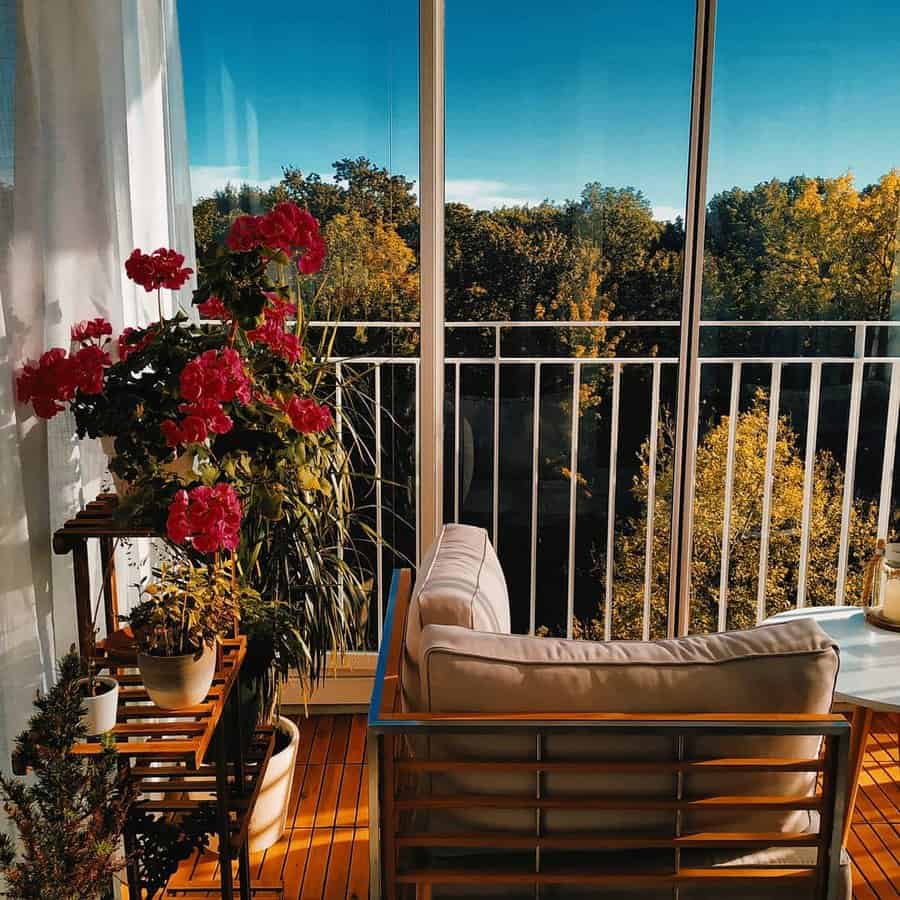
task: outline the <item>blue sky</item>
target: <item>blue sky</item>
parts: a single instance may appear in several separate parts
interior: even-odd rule
[[[662,217],[669,217],[684,207],[693,31],[693,0],[555,0],[447,0],[447,196],[481,207],[575,197],[587,181],[641,188]],[[417,0],[350,0],[331,6],[275,0],[256,6],[235,0],[180,0],[179,10],[194,195],[230,181],[274,182],[285,164],[328,175],[335,158],[363,155],[413,179],[417,177]],[[844,0],[719,0],[709,182],[710,191],[798,174],[836,175],[852,169],[861,185],[900,163],[900,3],[877,0],[849,3]]]

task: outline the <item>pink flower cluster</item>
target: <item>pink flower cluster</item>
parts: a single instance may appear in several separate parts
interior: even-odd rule
[[[301,398],[294,396],[282,407],[291,420],[292,425],[299,433],[318,433],[323,432],[330,428],[333,422],[331,411],[327,406],[318,404],[310,398]]]
[[[88,344],[69,356],[62,348],[54,348],[45,352],[38,361],[26,363],[16,379],[17,398],[20,403],[31,403],[35,412],[40,418],[49,419],[64,409],[63,403],[73,400],[77,391],[86,394],[98,394],[102,392],[104,381],[104,369],[112,364],[109,354],[96,344]]]
[[[298,270],[304,274],[314,274],[321,269],[326,253],[325,243],[320,233],[318,222],[309,212],[292,203],[284,202],[278,204],[274,209],[262,216],[244,215],[234,221],[225,242],[229,249],[236,252],[247,252],[261,247],[283,252],[289,256],[304,251],[297,264]]]
[[[167,535],[175,543],[181,545],[190,543],[194,549],[204,553],[212,553],[222,550],[234,550],[238,546],[241,521],[241,507],[239,498],[231,485],[220,483],[212,487],[203,485],[192,488],[189,492],[185,490],[178,491],[169,507],[167,519]]]
[[[148,293],[163,287],[170,290],[178,290],[183,286],[193,272],[191,268],[183,268],[184,256],[173,249],[159,248],[151,254],[144,254],[139,248],[134,250],[125,263],[126,274],[130,279],[143,287]]]
[[[273,293],[267,294],[269,301],[263,312],[265,319],[263,324],[257,328],[247,332],[247,337],[250,341],[268,346],[272,352],[283,358],[290,363],[296,363],[301,357],[303,352],[297,335],[285,330],[286,320],[289,315],[296,313],[296,306]]]
[[[198,443],[206,440],[209,434],[224,434],[231,430],[234,424],[223,408],[223,403],[234,402],[248,403],[251,397],[251,385],[239,353],[230,347],[219,350],[209,350],[189,362],[182,371],[180,377],[180,393],[185,402],[178,408],[186,416],[180,423],[173,420],[164,420],[160,426],[168,446],[175,447],[188,443]]]

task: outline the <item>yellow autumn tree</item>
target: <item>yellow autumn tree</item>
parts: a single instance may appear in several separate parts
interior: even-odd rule
[[[768,396],[760,389],[747,409],[738,415],[735,431],[731,516],[728,530],[727,629],[749,628],[757,623],[760,549],[763,537],[763,512],[769,420]],[[706,434],[698,447],[695,478],[694,537],[691,576],[690,630],[694,633],[715,631],[718,627],[729,432],[729,416],[723,416]],[[797,434],[786,415],[777,420],[771,497],[763,615],[768,616],[795,606],[798,586],[803,508],[804,464]],[[810,519],[806,593],[806,605],[827,605],[834,602],[840,539],[844,473],[831,453],[820,450],[815,461]],[[645,512],[626,523],[616,544],[612,632],[614,638],[639,638],[642,632],[644,603],[646,514],[651,476],[648,442],[641,450],[640,469],[633,482],[632,492]],[[668,576],[672,480],[673,430],[670,423],[660,427],[652,544],[650,634],[654,637],[665,636],[668,612]],[[852,503],[849,522],[847,603],[859,598],[863,566],[874,545],[878,512],[870,501],[858,500]],[[602,614],[592,622],[579,623],[576,629],[583,637],[602,638]]]

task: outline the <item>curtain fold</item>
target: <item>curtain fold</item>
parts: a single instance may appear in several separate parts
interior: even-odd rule
[[[0,169],[0,503],[0,768],[8,768],[10,741],[27,720],[34,691],[52,679],[54,661],[76,638],[71,558],[51,555],[51,533],[102,489],[105,477],[105,459],[95,441],[78,442],[67,413],[44,424],[14,402],[14,377],[21,364],[53,346],[69,348],[69,326],[82,319],[104,316],[118,334],[125,325],[145,324],[155,318],[156,300],[125,278],[123,261],[136,245],[148,252],[160,246],[176,246],[193,266],[190,190],[174,0],[0,0],[0,21],[15,25],[4,30],[0,52],[0,96],[14,97],[8,128],[0,127],[0,159],[13,161]],[[98,563],[94,559],[94,584],[99,586]],[[120,585],[134,581],[121,571]],[[182,291],[187,307],[191,284]],[[169,297],[170,312],[180,298]]]

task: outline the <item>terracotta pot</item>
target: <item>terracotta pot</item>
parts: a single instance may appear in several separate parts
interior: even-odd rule
[[[100,686],[100,691],[94,695],[86,695],[82,697],[83,714],[81,720],[90,736],[103,734],[111,730],[116,724],[119,689],[118,682],[114,678],[107,676],[95,676],[93,681]],[[78,691],[89,682],[89,678],[80,678],[75,683],[75,687]]]
[[[213,680],[216,664],[216,649],[214,645],[206,645],[201,653],[188,654],[168,657],[137,653],[137,662],[145,687],[151,699],[160,709],[180,709],[199,704],[206,698]]]
[[[171,473],[184,480],[189,480],[194,471],[194,454],[184,452],[178,456],[171,462],[162,466],[163,471]],[[132,489],[132,483],[122,478],[110,471],[110,475],[117,495],[122,498],[128,495]],[[101,446],[109,461],[116,457],[116,453],[114,443],[116,439],[112,436],[106,435],[100,438]]]
[[[279,717],[276,728],[288,738],[288,745],[273,755],[265,773],[259,795],[250,820],[248,835],[250,853],[254,853],[269,848],[279,840],[286,828],[288,811],[299,743],[299,729],[293,721],[284,717]]]

